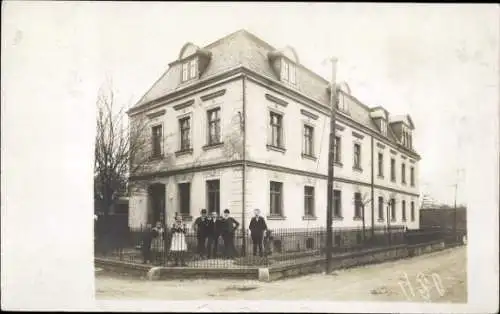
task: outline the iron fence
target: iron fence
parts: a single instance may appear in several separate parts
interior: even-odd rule
[[[108,233],[97,237],[95,243],[95,256],[113,259],[134,263],[168,266],[185,266],[201,268],[221,268],[266,266],[273,264],[296,262],[324,257],[326,248],[326,228],[292,229],[273,229],[264,234],[262,239],[252,238],[250,234],[238,230],[232,235],[221,235],[201,237],[189,228],[183,238],[179,239],[167,229],[162,240],[161,236],[152,236],[151,229],[137,228],[126,231]],[[390,228],[382,227],[363,231],[361,228],[347,229],[333,229],[333,255],[406,244],[410,245],[446,239],[451,234],[449,230],[440,229],[418,230],[406,230],[404,226],[391,226]]]

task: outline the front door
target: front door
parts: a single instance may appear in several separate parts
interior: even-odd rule
[[[149,193],[150,204],[148,214],[148,222],[154,226],[158,221],[164,223],[165,201],[165,184],[154,184],[149,187]]]

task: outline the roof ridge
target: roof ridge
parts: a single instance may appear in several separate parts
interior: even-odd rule
[[[218,39],[203,47],[203,49],[207,49],[212,48],[217,45],[224,40],[228,39],[229,38],[233,37],[239,33],[240,33],[245,30],[241,29],[236,31],[235,31],[224,36]]]

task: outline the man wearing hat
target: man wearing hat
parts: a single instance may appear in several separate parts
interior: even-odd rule
[[[193,224],[193,228],[195,231],[197,235],[197,250],[200,257],[204,257],[206,253],[206,241],[208,237],[209,222],[206,209],[203,209],[199,212],[201,212],[201,216],[195,219],[194,223]]]
[[[225,257],[229,258],[233,258],[236,254],[236,250],[234,244],[234,235],[236,231],[240,224],[234,218],[229,216],[230,214],[229,209],[225,209],[223,213],[220,224],[221,228],[221,233],[224,243]]]

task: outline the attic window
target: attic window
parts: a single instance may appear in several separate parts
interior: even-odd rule
[[[380,118],[380,127],[381,133],[385,136],[387,136],[387,124],[386,120],[382,118],[381,120]]]
[[[182,64],[182,82],[185,82],[193,79],[196,78],[197,74],[197,65],[198,63],[196,58],[186,61]]]
[[[345,96],[342,92],[338,92],[338,97],[337,95],[338,100],[337,105],[337,109],[338,109],[346,113],[350,112],[349,111],[348,103],[346,101]]]
[[[403,128],[402,137],[402,142],[403,146],[408,147],[406,148],[412,149],[412,137],[411,130],[410,132],[407,128]]]
[[[282,61],[282,68],[281,79],[291,84],[296,84],[296,69],[295,64],[283,58]]]

